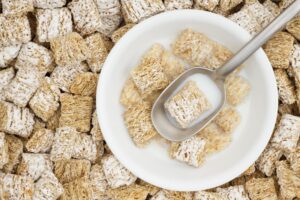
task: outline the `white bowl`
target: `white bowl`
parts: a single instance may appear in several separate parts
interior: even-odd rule
[[[204,33],[212,39],[223,44],[234,52],[238,50],[251,39],[250,35],[236,24],[221,16],[204,11],[190,10],[166,12],[147,19],[134,27],[119,41],[111,51],[102,70],[97,92],[97,113],[104,138],[113,153],[122,164],[138,177],[154,185],[167,189],[181,191],[192,191],[208,189],[224,184],[238,176],[254,163],[268,143],[272,133],[277,115],[278,101],[278,96],[274,74],[271,66],[264,52],[261,48],[251,57],[246,62],[241,74],[250,81],[252,89],[248,99],[238,109],[242,117],[242,122],[233,134],[233,140],[228,148],[208,158],[203,166],[198,169],[169,158],[166,146],[156,141],[151,143],[145,148],[141,149],[136,147],[129,136],[122,117],[124,109],[119,102],[120,94],[126,80],[129,76],[131,69],[137,65],[141,57],[151,45],[158,42],[169,48],[171,43],[182,30],[188,28]]]

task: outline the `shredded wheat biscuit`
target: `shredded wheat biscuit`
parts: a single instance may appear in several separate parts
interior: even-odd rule
[[[90,183],[92,190],[92,199],[102,199],[106,196],[106,192],[108,188],[108,186],[103,169],[101,165],[97,164],[96,164],[92,166],[89,176]]]
[[[144,200],[147,198],[148,194],[148,189],[143,186],[138,185],[136,184],[132,184],[132,185],[119,188],[115,189],[109,189],[107,193],[108,197],[109,197],[115,200],[132,200],[130,199],[139,200]]]
[[[153,196],[150,200],[193,200],[193,193],[191,192],[183,192],[173,191],[165,190],[161,190]]]
[[[296,17],[288,23],[287,23],[286,27],[287,31],[293,35],[297,40],[300,40],[300,16]]]
[[[242,0],[220,0],[220,7],[222,11],[223,9],[223,12],[227,12],[233,9],[243,2]]]
[[[205,9],[209,11],[213,11],[216,7],[219,4],[220,0],[195,0],[195,5],[193,6],[198,7],[200,7]]]
[[[9,67],[11,68],[5,68],[7,69],[0,70],[0,91],[7,85],[11,82],[15,75],[15,71],[13,67]]]
[[[202,91],[199,89],[194,81],[188,81],[174,96],[167,100],[167,101],[164,105],[165,109],[167,110],[171,117],[175,119],[178,124],[183,128],[187,128],[188,127],[198,118],[199,118],[202,113],[210,109],[212,106]]]
[[[287,69],[289,66],[289,59],[292,53],[293,49],[294,40],[295,40],[293,36],[286,32],[277,32],[264,46],[264,50],[268,57],[274,69],[275,68],[282,68]]]
[[[126,23],[137,23],[142,20],[154,15],[165,10],[165,7],[162,1],[163,0],[121,0],[122,8],[122,12]]]
[[[47,77],[41,81],[41,85],[29,102],[29,105],[33,112],[44,121],[48,121],[50,117],[52,117],[57,110],[59,106],[59,98],[61,93],[57,85],[48,77]]]
[[[92,115],[93,107],[93,99],[92,97],[84,96],[72,95],[64,93],[60,96],[61,106],[61,113],[59,123],[60,127],[67,126],[71,126],[75,127],[78,131],[82,132],[86,132],[90,131],[90,123]]]
[[[4,68],[6,67],[18,56],[21,46],[20,44],[18,44],[14,45],[5,47],[0,47],[0,68]]]
[[[241,174],[241,176],[248,176],[253,174],[254,172],[255,174],[256,169],[255,164],[252,164],[248,169]]]
[[[4,16],[0,14],[0,48],[2,47],[6,47],[16,45],[20,45],[18,44],[29,42],[31,39],[31,31],[28,19],[26,16]]]
[[[127,24],[121,27],[113,32],[111,38],[114,43],[115,43],[120,40],[123,36],[124,35],[136,24],[132,24],[130,23],[128,24]]]
[[[279,99],[280,99],[282,103],[288,104],[292,104],[295,103],[296,99],[295,85],[293,83],[289,78],[286,71],[283,69],[277,69],[273,72],[275,73],[275,78],[276,78],[279,95]]]
[[[19,200],[31,200],[33,195],[34,189],[34,182],[30,177],[14,175],[15,174],[5,174],[0,172],[0,199]]]
[[[73,27],[71,11],[70,13],[69,9],[64,7],[65,8],[47,9],[37,9],[35,15],[36,15],[37,23],[37,27],[36,32],[38,39],[39,42],[50,42],[53,38],[64,36],[72,32]]]
[[[285,8],[286,8],[292,3],[296,0],[283,0],[279,2],[279,7],[282,12]]]
[[[273,146],[274,146],[279,149],[288,152],[294,152],[296,149],[300,134],[300,117],[288,114],[286,114],[282,116],[278,126],[271,141]]]
[[[293,199],[296,197],[300,198],[300,177],[296,175],[296,173],[291,170],[287,162],[288,161],[278,161],[276,164],[276,170],[278,181],[278,183],[280,187],[280,195],[285,199]]]
[[[93,126],[91,130],[92,139],[97,142],[98,141],[102,141],[103,139],[103,137],[98,121],[96,109],[93,113],[92,120],[92,126]]]
[[[264,200],[268,199],[269,200],[277,200],[277,196],[274,184],[274,182],[273,178],[254,178],[247,181],[245,186],[246,190],[248,193],[251,200]]]
[[[225,87],[226,85],[226,99],[228,103],[234,106],[236,106],[242,102],[243,102],[245,98],[249,93],[251,89],[250,85],[247,80],[240,76],[231,76],[226,79]]]
[[[166,10],[170,10],[183,9],[191,9],[193,5],[193,0],[165,0],[164,2]]]
[[[78,33],[74,32],[73,32],[63,36],[62,36],[55,38],[50,41],[51,49],[53,51],[56,64],[63,66],[75,65],[87,59],[90,53],[87,45],[84,40]]]
[[[300,57],[300,44],[295,44],[293,48],[293,52],[290,58],[291,65],[293,68],[299,68],[297,71],[298,73],[298,80],[295,80],[299,82],[297,83],[300,83]],[[296,70],[296,69],[293,69],[295,70]]]
[[[290,163],[291,169],[299,175],[300,175],[300,147],[299,144],[295,152],[293,152],[289,153],[287,157]]]
[[[161,62],[164,69],[164,72],[167,77],[168,78],[170,82],[174,80],[176,78],[182,73],[183,73],[185,69],[185,65],[184,65],[183,61],[173,55],[172,54],[172,53],[168,51],[164,51],[163,53]]]
[[[85,38],[85,41],[91,53],[87,59],[87,63],[88,63],[90,69],[95,73],[99,73],[101,70],[105,60],[108,55],[109,50],[106,45],[103,37],[100,33],[96,33],[94,34],[89,36]]]
[[[87,35],[96,32],[100,26],[102,26],[100,15],[96,4],[95,1],[91,0],[74,0],[68,4],[68,7],[71,11],[73,18],[75,26],[75,29],[83,35]]]
[[[143,186],[147,188],[148,192],[148,194],[152,196],[156,194],[156,193],[161,189],[144,181],[140,179],[138,179],[137,184]]]
[[[63,160],[58,160],[54,162],[54,173],[57,178],[58,178],[59,182],[63,184],[68,183],[82,177],[88,176],[90,171],[91,165],[91,163],[87,160],[67,159],[61,159]]]
[[[9,158],[8,149],[8,145],[5,138],[6,137],[5,133],[1,132],[0,133],[0,171],[7,162],[8,164]]]
[[[33,200],[54,200],[58,199],[61,194],[62,194],[64,190],[62,185],[55,176],[52,171],[45,171],[42,175],[40,179],[35,183],[35,188],[33,196]]]
[[[280,10],[277,4],[270,0],[266,0],[263,4],[263,6],[265,6],[269,11],[270,12],[275,16],[278,16],[280,14]]]
[[[53,166],[52,165],[52,161],[51,163],[49,154],[39,154],[27,153],[23,153],[22,155],[22,159],[17,169],[17,174],[30,177],[35,181],[39,179],[42,174],[46,171],[52,171]]]
[[[191,138],[183,141],[179,143],[172,143],[172,144],[169,151],[171,158],[184,162],[185,162],[190,165],[196,167],[200,167],[200,165],[204,162],[206,153],[205,151],[205,147],[206,143],[205,139],[201,138],[197,136],[195,136]]]
[[[196,193],[195,191],[194,200],[227,200],[227,199],[219,194],[214,192],[204,191],[197,191]]]
[[[140,102],[130,106],[125,112],[124,115],[125,124],[126,124],[129,134],[133,140],[134,143],[138,146],[142,146],[144,145],[152,139],[157,133],[154,128],[152,124],[151,117],[151,107],[149,103],[145,102]]]
[[[226,188],[217,188],[217,193],[223,197],[228,199],[229,200],[249,200],[249,198],[244,188],[244,186],[240,185],[238,186],[233,186]]]
[[[122,186],[128,186],[132,184],[136,181],[137,177],[136,177],[121,164],[113,155],[111,155],[104,157],[102,160],[102,165],[105,176],[107,181],[109,185],[112,189],[118,188]]]
[[[247,9],[255,16],[258,23],[261,24],[262,28],[266,27],[275,17],[270,11],[259,2],[258,1],[254,1],[256,2],[245,6],[243,9]]]
[[[34,153],[44,153],[49,152],[52,146],[54,138],[54,132],[51,130],[43,128],[41,128],[36,130],[35,130],[32,135],[29,139],[26,144],[26,147],[27,151]]]
[[[2,8],[3,14],[8,15],[26,14],[27,12],[31,12],[34,10],[33,5],[33,0],[1,0],[2,2]]]
[[[52,9],[60,7],[62,7],[66,4],[66,0],[33,0],[34,4],[34,7],[46,9]]]
[[[54,114],[52,117],[50,117],[46,124],[46,128],[50,130],[55,131],[59,126],[60,111],[60,107]]]
[[[282,151],[275,148],[271,145],[269,144],[260,156],[258,160],[256,162],[256,167],[267,176],[271,176],[273,173],[275,169],[275,163],[279,160],[282,155]]]
[[[129,78],[125,83],[121,93],[120,100],[121,104],[126,107],[130,107],[130,106],[140,102],[142,101],[142,98],[140,94],[138,89],[132,79],[133,78]]]
[[[22,137],[26,137],[30,136],[31,132],[32,132],[34,123],[35,123],[34,119],[34,115],[32,114],[28,108],[22,108],[18,107],[13,104],[6,102],[0,102],[0,130],[4,131],[4,132],[17,135]]]
[[[89,182],[88,177],[83,177],[70,182],[63,185],[64,189],[64,192],[60,198],[60,200],[72,200],[77,199],[84,200],[88,200],[92,199],[92,189]]]
[[[77,75],[88,71],[88,67],[87,64],[83,63],[81,63],[77,64],[68,66],[57,66],[51,74],[51,78],[56,85],[62,90],[65,92],[69,92],[69,91],[71,84],[74,80]]]
[[[234,130],[239,124],[241,120],[241,116],[239,114],[234,108],[230,107],[224,107],[216,117],[214,121],[224,132],[228,133],[232,133]]]
[[[74,153],[72,157],[78,159],[84,159],[94,162],[96,161],[97,157],[100,157],[102,153],[101,152],[101,144],[103,145],[103,143],[99,143],[98,142],[98,146],[93,140],[91,135],[86,134],[82,133],[78,133],[78,136],[76,136],[78,139],[79,143],[80,144],[76,146]]]
[[[72,82],[70,86],[70,92],[77,95],[88,96],[93,96],[96,94],[96,90],[98,78],[98,75],[94,73],[89,72],[85,72],[85,73],[78,74]]]
[[[18,138],[12,135],[8,135],[8,133],[5,137],[6,144],[8,148],[8,162],[4,165],[2,170],[6,173],[10,173],[14,172],[16,167],[20,160],[19,159],[21,155],[23,152],[23,145],[22,141]]]

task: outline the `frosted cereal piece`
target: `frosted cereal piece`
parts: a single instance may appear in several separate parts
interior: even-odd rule
[[[80,63],[78,64],[67,66],[57,66],[51,74],[51,78],[58,87],[65,92],[69,92],[69,89],[71,84],[74,80],[77,75],[81,73],[89,71],[88,70],[88,66],[84,63]]]
[[[42,78],[40,73],[35,69],[31,67],[25,67],[25,66],[18,70],[18,71],[14,79],[4,88],[4,92],[3,94],[6,100],[13,102],[15,104],[20,107],[25,107],[40,85],[41,79]]]
[[[54,161],[62,159],[69,159],[73,156],[75,149],[79,145],[79,141],[77,137],[80,133],[77,132],[75,128],[71,127],[62,127],[57,129],[55,134],[54,137],[54,141],[51,150],[50,155],[51,153],[51,160]]]
[[[142,101],[142,98],[138,90],[138,89],[132,79],[133,78],[129,78],[125,83],[121,93],[120,100],[121,104],[126,107],[130,107],[130,106]]]
[[[51,50],[53,51],[56,64],[61,66],[74,65],[78,64],[82,61],[86,60],[88,58],[89,54],[89,50],[87,45],[84,40],[78,33],[74,32],[73,32],[63,36],[62,36],[55,38],[50,41]]]
[[[247,181],[245,186],[251,200],[260,200],[264,199],[277,200],[277,196],[273,178],[253,178]]]
[[[299,16],[297,17],[296,17],[287,24],[286,27],[287,31],[293,35],[297,40],[300,40],[300,16]]]
[[[213,54],[213,46],[210,39],[203,34],[198,32],[196,32],[190,29],[185,29],[187,30],[182,31],[178,37],[176,39],[172,46],[172,51],[174,54],[190,64],[194,66],[201,66],[205,61],[205,60]]]
[[[132,79],[142,95],[146,97],[149,96],[155,92],[159,90],[163,89],[167,86],[169,82],[164,72],[164,69],[161,63],[162,57],[164,50],[162,46],[158,44],[154,44],[146,53],[143,57],[141,61],[138,66],[131,71],[131,75]]]
[[[49,152],[52,146],[54,138],[54,134],[53,131],[48,129],[42,128],[43,129],[39,129],[33,132],[32,136],[29,139],[26,144],[26,147],[27,151],[34,153],[44,153]]]
[[[135,182],[137,178],[120,163],[113,155],[111,155],[104,157],[102,160],[102,165],[105,176],[108,183],[110,187],[114,189],[123,186],[128,186]]]
[[[128,23],[130,24],[127,24],[121,27],[113,32],[111,38],[114,43],[115,43],[121,39],[135,24],[134,24]]]
[[[196,167],[200,167],[200,165],[204,162],[205,158],[205,153],[206,155],[205,148],[206,143],[205,139],[195,136],[191,138],[190,138],[179,143],[172,143],[169,153],[170,153],[171,158],[184,162],[185,162],[190,165]]]
[[[135,104],[134,104],[127,109],[124,114],[124,118],[129,134],[131,137],[134,143],[138,146],[143,146],[146,144],[157,134],[152,124],[151,117],[151,105],[148,103],[144,102],[140,102]]]
[[[182,73],[184,72],[185,68],[184,63],[179,59],[173,55],[172,54],[171,52],[165,51],[162,56],[162,65],[164,69],[164,72],[169,80],[172,81],[176,78]]]
[[[285,70],[283,69],[276,69],[275,72],[275,76],[279,93],[279,98],[283,104],[284,103],[287,104],[291,104],[295,103],[296,99],[296,95],[295,86],[291,80],[289,78]]]
[[[61,93],[57,85],[48,77],[46,77],[46,78],[42,80],[41,85],[34,95],[31,99],[29,103],[30,108],[32,109],[36,116],[40,117],[43,121],[48,121],[50,117],[52,117],[57,110],[59,106],[59,98]]]
[[[93,165],[89,174],[90,186],[91,184],[92,192],[92,199],[103,199],[105,196],[106,191],[108,188],[108,186],[102,166],[98,164],[94,164],[96,165]]]
[[[220,0],[220,7],[222,11],[223,9],[223,12],[227,12],[230,11],[243,2],[242,0]]]
[[[0,70],[0,91],[7,85],[11,82],[15,75],[15,71],[13,67],[9,67],[11,68],[5,68],[7,69]]]
[[[109,51],[105,43],[103,36],[99,33],[95,33],[95,34],[89,36],[85,38],[85,39],[87,46],[91,53],[87,59],[87,64],[88,62],[89,67],[92,71],[93,72],[97,73],[100,72],[105,61]]]
[[[227,200],[227,199],[219,194],[214,192],[202,191],[199,191],[195,192],[194,200]]]
[[[195,0],[195,5],[196,7],[200,7],[205,9],[209,11],[213,11],[219,3],[220,0],[208,0],[210,1],[204,0]]]
[[[241,174],[241,176],[248,176],[254,174],[256,170],[255,165],[256,164],[252,164],[248,169]]]
[[[46,123],[46,128],[53,131],[57,131],[56,130],[59,126],[60,110],[59,108],[54,114]]]
[[[289,66],[289,59],[292,53],[293,49],[293,45],[295,40],[293,36],[286,32],[277,32],[264,46],[264,50],[268,57],[274,69],[275,68],[282,68],[287,69]]]
[[[199,89],[194,81],[188,81],[174,96],[167,100],[167,101],[164,105],[165,109],[169,112],[170,116],[175,119],[178,124],[183,128],[187,128],[188,127],[198,118],[199,118],[202,113],[210,109],[211,108],[211,104],[205,96],[203,92]]]
[[[266,27],[275,17],[270,11],[259,2],[258,1],[254,1],[256,2],[249,5],[247,5],[242,9],[247,9],[255,16],[258,23],[261,24],[262,28]]]
[[[293,199],[300,196],[300,177],[297,176],[295,172],[291,170],[287,162],[288,161],[282,160],[284,161],[278,161],[276,164],[276,172],[278,180],[278,183],[280,187],[280,195],[285,199]]]
[[[249,93],[251,89],[249,82],[242,77],[240,76],[231,76],[227,78],[226,83],[226,99],[228,103],[234,106],[236,106],[242,102],[243,102],[246,97]]]
[[[280,10],[277,4],[270,0],[266,0],[263,4],[263,6],[265,6],[274,16],[278,16],[280,14]]]
[[[69,9],[64,7],[65,8],[47,9],[37,9],[35,15],[36,15],[37,23],[37,37],[39,42],[50,42],[53,38],[64,36],[72,32],[73,27],[71,11],[70,13]]]
[[[33,5],[33,0],[1,0],[2,2],[2,8],[3,14],[8,15],[26,14],[27,12],[31,12],[34,10]]]
[[[64,184],[63,185],[64,189],[64,193],[60,196],[60,200],[68,200],[81,199],[88,200],[92,199],[92,190],[88,177],[82,177],[71,182]]]
[[[31,39],[31,31],[28,19],[26,16],[5,16],[0,14],[0,48],[3,47],[18,45],[21,43],[25,43],[30,41]]]
[[[205,145],[205,149],[206,153],[211,153],[218,152],[226,148],[230,143],[232,139],[232,138],[231,134],[229,134],[225,133],[222,129],[215,124],[214,123],[210,123],[207,127],[200,132],[199,135],[200,136],[204,139],[205,139],[206,144]]]
[[[93,108],[93,99],[92,97],[73,95],[67,94],[65,93],[60,96],[61,106],[61,115],[59,121],[60,127],[66,126],[70,126],[75,127],[78,131],[82,132],[86,132],[90,131],[90,124]]]
[[[291,169],[298,174],[300,174],[300,147],[299,144],[295,152],[292,152],[287,155],[289,156],[287,156],[291,166]]]
[[[22,108],[18,107],[13,104],[6,102],[0,102],[0,130],[10,134],[14,134],[22,137],[26,137],[30,136],[31,132],[32,132],[34,123],[35,123],[34,119],[34,115],[32,114],[28,108]]]
[[[82,177],[87,176],[89,175],[91,164],[89,161],[85,160],[65,159],[61,160],[55,161],[54,167],[55,165],[54,172],[55,176],[57,177],[60,183],[64,184],[75,180]]]
[[[150,200],[193,200],[193,193],[191,192],[183,192],[173,191],[165,190],[163,189],[156,193]]]
[[[97,156],[101,156],[96,154],[100,154],[97,144],[93,141],[91,136],[86,134],[81,133],[77,133],[77,137],[79,141],[79,145],[76,146],[72,157],[78,159],[86,159],[92,162],[93,162],[96,160]]]
[[[35,189],[33,195],[33,200],[54,200],[58,199],[61,194],[62,196],[63,190],[64,192],[63,187],[62,185],[51,171],[45,171],[42,175],[40,179],[35,183]]]
[[[238,185],[240,186],[233,186],[226,188],[217,188],[217,193],[223,197],[229,200],[250,200],[245,190],[243,185]]]
[[[138,184],[133,184],[127,187],[123,187],[115,189],[109,189],[107,193],[108,197],[109,197],[115,200],[133,199],[138,200],[143,200],[147,199],[148,194],[148,190],[144,186],[136,185]]]
[[[273,146],[284,151],[288,152],[292,152],[296,150],[298,139],[299,141],[300,131],[300,117],[288,114],[286,114],[282,116],[278,126],[275,132],[271,141]]]
[[[8,163],[9,159],[8,149],[8,145],[5,138],[5,134],[6,133],[0,132],[0,169],[2,169],[5,164]]]
[[[18,138],[12,135],[8,135],[8,133],[5,137],[5,141],[8,148],[8,161],[3,167],[3,172],[8,173],[13,172],[19,162],[19,159],[21,155],[23,152],[23,145],[22,141]]]
[[[0,68],[4,68],[8,66],[8,64],[12,62],[18,55],[19,51],[21,47],[21,45],[19,44],[16,45],[4,47],[0,47]]]
[[[193,5],[193,0],[165,0],[164,2],[166,10],[170,10],[183,9],[191,9]]]
[[[0,181],[1,195],[1,199],[18,200],[28,200],[32,199],[33,194],[34,190],[34,182],[30,177],[22,176],[11,174],[5,174],[0,172]]]
[[[111,35],[119,26],[123,19],[121,11],[121,5],[119,1],[120,0],[96,0],[95,2],[97,6],[100,16],[101,21],[101,25],[98,27],[97,31],[107,36],[111,36]]]
[[[101,25],[102,25],[100,16],[96,3],[92,0],[77,0],[70,2],[68,5],[68,7],[71,11],[73,18],[75,26],[75,29],[82,35],[87,35],[96,32]]]
[[[234,130],[239,124],[241,120],[241,116],[239,114],[234,108],[230,107],[224,107],[216,117],[214,121],[224,132],[228,133],[232,133]]]
[[[261,29],[261,25],[257,22],[256,17],[247,9],[242,9],[242,10],[229,16],[228,18],[234,22],[236,23],[247,31],[253,36],[257,34]]]
[[[294,68],[300,68],[300,46],[299,44],[295,44],[293,48],[293,52],[290,59],[291,65]],[[299,77],[297,81],[300,81],[300,72],[298,69]]]
[[[33,0],[34,4],[34,7],[46,9],[51,9],[55,8],[62,7],[66,4],[66,0]]]
[[[165,10],[165,6],[161,0],[151,1],[153,0],[121,0],[122,8],[122,12],[126,23],[137,23],[142,20],[159,13]]]
[[[98,75],[94,73],[89,72],[85,72],[85,73],[78,74],[72,82],[70,86],[70,92],[77,95],[88,96],[93,96],[96,94],[96,90],[98,78]]]
[[[92,139],[95,141],[102,141],[103,139],[103,137],[98,121],[96,109],[93,113],[92,120],[92,126],[93,126],[91,130]]]
[[[207,68],[212,69],[216,69],[222,66],[223,66],[228,59],[232,57],[233,53],[228,49],[222,45],[216,42],[212,41],[213,51],[213,52],[210,58],[206,59],[203,65],[204,66]]]
[[[275,148],[270,144],[267,147],[260,156],[258,160],[256,162],[256,167],[267,176],[271,176],[273,173],[275,169],[275,165],[276,161],[278,161],[282,155],[282,151]]]
[[[41,176],[43,172],[49,170],[51,171],[53,167],[50,158],[49,154],[37,154],[27,153],[23,153],[22,155],[22,159],[17,169],[17,174],[30,177],[35,181]]]

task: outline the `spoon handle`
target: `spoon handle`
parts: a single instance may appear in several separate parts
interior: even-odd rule
[[[267,41],[272,37],[272,35],[278,31],[300,11],[300,0],[296,0],[286,9],[275,19],[263,30],[252,39],[243,47],[227,62],[220,68],[216,71],[217,76],[225,77],[235,70],[238,67],[250,56],[258,49]]]

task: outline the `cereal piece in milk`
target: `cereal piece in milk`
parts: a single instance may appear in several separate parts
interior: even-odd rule
[[[241,117],[237,111],[232,107],[224,107],[216,117],[214,121],[221,129],[227,133],[232,133],[234,130],[239,124],[241,120]]]
[[[242,77],[240,76],[231,76],[226,79],[226,84],[225,82],[226,88],[226,99],[228,103],[234,106],[236,106],[244,101],[251,89],[249,82]]]

